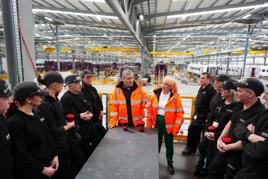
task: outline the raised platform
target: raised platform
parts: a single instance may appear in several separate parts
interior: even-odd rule
[[[157,133],[156,129],[145,129],[145,132],[140,132],[134,129],[129,129],[129,131],[123,131],[122,128],[114,128],[109,130],[104,138],[96,149],[92,155],[85,164],[75,179],[143,179],[159,179],[159,165],[158,144],[158,140]]]

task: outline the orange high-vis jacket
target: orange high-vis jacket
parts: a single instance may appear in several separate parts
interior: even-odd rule
[[[164,109],[165,111],[165,123],[168,134],[172,133],[175,136],[179,131],[184,119],[183,118],[184,112],[180,96],[177,94],[170,94],[172,95],[169,99]],[[148,128],[152,127],[156,127],[156,119],[159,107],[158,104],[158,99],[161,93],[162,89],[158,89],[154,90],[155,93],[151,98],[149,103],[151,104],[147,107],[147,126]]]
[[[124,82],[120,82],[120,83],[116,85],[115,89],[111,96],[110,101],[110,119],[109,124],[113,125],[111,126],[116,126],[118,121],[119,124],[127,124],[128,122],[128,117],[126,101],[123,90],[122,91],[123,83]],[[134,82],[134,89],[131,95],[131,103],[132,119],[135,127],[139,124],[144,124],[143,117],[144,119],[144,110],[145,104],[147,100],[147,95],[143,89]]]

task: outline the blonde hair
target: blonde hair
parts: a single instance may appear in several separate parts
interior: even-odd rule
[[[230,91],[231,101],[231,103],[236,103],[237,101],[236,91],[233,89],[228,90]]]
[[[163,83],[167,83],[171,88],[171,92],[174,94],[178,94],[178,91],[175,79],[169,76],[165,76],[163,79]]]

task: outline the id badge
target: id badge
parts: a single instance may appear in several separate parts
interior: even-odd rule
[[[216,127],[218,127],[219,123],[214,121],[212,125]]]
[[[197,119],[197,115],[196,114],[193,118],[195,121]]]

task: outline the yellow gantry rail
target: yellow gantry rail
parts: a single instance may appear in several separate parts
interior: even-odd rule
[[[142,50],[139,48],[119,48],[115,47],[109,48],[99,47],[101,48],[97,47],[99,48],[89,48],[86,50],[91,51],[95,51],[93,52],[100,51],[116,51],[120,52],[118,51],[125,52],[139,52]]]
[[[196,55],[196,53],[194,52],[150,52],[150,54],[155,55]]]
[[[105,51],[124,52],[128,52],[130,53],[123,54],[119,54],[119,56],[124,57],[137,57],[141,56],[140,51],[141,53],[141,49],[139,48],[128,48],[108,47],[98,47],[96,48],[87,48],[83,50],[84,52],[88,51],[89,52],[100,52]],[[174,55],[174,59],[176,55],[196,55],[196,53],[195,52],[187,51],[167,52],[160,51],[156,51],[154,52],[150,52],[151,55],[154,55],[154,58],[170,58],[169,55]],[[249,50],[248,53],[252,55],[264,54],[268,54],[268,50]],[[52,53],[56,52],[56,48],[52,47],[48,47],[44,49],[44,52],[48,53]],[[73,50],[70,48],[61,48],[60,52],[61,51],[63,53],[71,53]],[[215,50],[211,50],[207,49],[202,51],[204,55],[205,54],[217,53],[217,51]],[[236,55],[241,55],[245,52],[242,50],[238,50],[240,51],[234,51],[230,52],[231,54]],[[78,51],[82,51],[80,50],[75,50]]]

